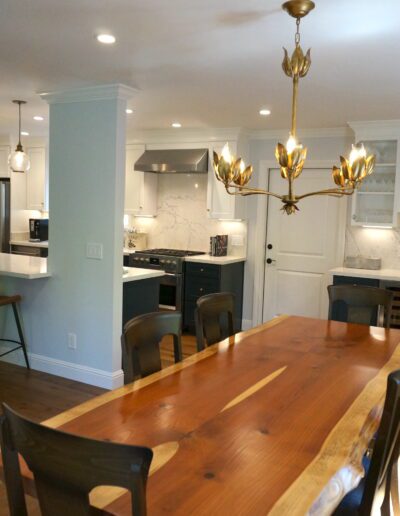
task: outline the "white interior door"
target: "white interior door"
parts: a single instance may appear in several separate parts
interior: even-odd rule
[[[328,301],[326,288],[329,282],[329,269],[341,264],[343,257],[343,247],[346,217],[346,198],[337,198],[329,196],[315,196],[299,201],[299,211],[289,216],[281,211],[282,202],[270,196],[268,203],[264,297],[263,320],[267,321],[279,314],[298,315],[327,319]],[[295,193],[300,194],[332,187],[331,169],[304,169],[300,177],[295,183]],[[269,175],[269,190],[278,193],[287,193],[287,182],[282,180],[279,169],[271,169]]]

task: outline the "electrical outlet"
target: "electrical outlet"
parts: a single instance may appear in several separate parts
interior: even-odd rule
[[[78,349],[77,348],[77,337],[75,333],[68,333],[68,348],[74,350]]]
[[[86,253],[86,257],[90,259],[94,259],[101,260],[103,259],[103,245],[99,243],[87,243]]]
[[[243,246],[244,244],[244,236],[239,234],[235,234],[237,235],[231,235],[230,239],[231,241],[231,245],[234,246]]]

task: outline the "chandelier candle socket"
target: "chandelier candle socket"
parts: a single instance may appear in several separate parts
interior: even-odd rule
[[[239,188],[239,193],[244,186],[248,183],[251,177],[253,169],[251,165],[246,167],[244,161],[240,158],[236,159],[231,155],[228,143],[226,143],[222,150],[220,158],[216,152],[213,153],[214,161],[214,168],[217,179],[223,182],[229,194],[230,193],[228,189],[231,186]]]
[[[307,148],[302,146],[297,140],[297,111],[298,89],[300,79],[306,76],[311,66],[311,49],[304,53],[300,45],[300,22],[316,5],[310,0],[291,0],[284,3],[282,8],[296,19],[295,48],[290,58],[288,52],[284,47],[284,56],[282,67],[285,74],[292,79],[293,88],[292,99],[292,121],[290,135],[286,145],[278,143],[274,154],[280,166],[281,177],[288,181],[288,195],[280,195],[266,190],[248,187],[253,170],[251,165],[245,167],[243,160],[230,155],[228,143],[224,147],[220,156],[214,152],[214,168],[217,180],[223,183],[228,194],[233,195],[269,195],[279,199],[283,202],[282,210],[289,215],[299,210],[297,203],[304,198],[317,195],[327,195],[339,197],[346,195],[352,195],[361,184],[363,180],[373,172],[375,161],[375,155],[368,156],[365,147],[359,144],[353,147],[348,160],[340,156],[341,168],[334,166],[332,172],[333,181],[337,187],[308,193],[298,196],[294,193],[294,180],[298,178],[303,170],[307,154]]]

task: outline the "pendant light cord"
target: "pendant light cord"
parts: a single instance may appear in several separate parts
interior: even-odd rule
[[[20,102],[18,103],[19,109],[19,144],[21,147],[21,104]]]

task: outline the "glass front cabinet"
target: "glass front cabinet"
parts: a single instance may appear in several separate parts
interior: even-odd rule
[[[398,225],[398,217],[400,196],[399,195],[400,182],[395,171],[400,170],[399,162],[400,121],[387,122],[354,123],[350,124],[355,132],[355,142],[363,142],[368,154],[376,154],[376,164],[373,174],[364,180],[363,184],[352,197],[352,210],[351,219],[352,225],[382,227],[394,227]]]

